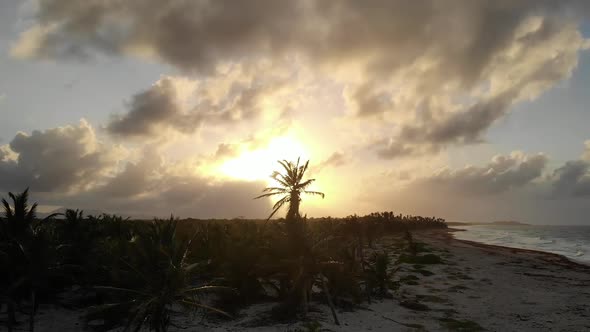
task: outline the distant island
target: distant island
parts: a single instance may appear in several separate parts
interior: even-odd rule
[[[516,221],[495,221],[490,224],[503,225],[531,225],[529,224]]]
[[[495,225],[516,226],[527,226],[531,224],[529,224],[516,221],[495,221],[491,222],[447,222],[448,227],[449,226],[463,226],[482,225]]]

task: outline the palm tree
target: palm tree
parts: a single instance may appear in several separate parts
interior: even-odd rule
[[[36,213],[37,203],[34,203],[30,208],[28,204],[28,188],[20,194],[14,194],[10,191],[8,194],[12,201],[12,207],[7,200],[3,198],[2,202],[4,209],[4,219],[2,219],[1,230],[3,236],[14,239],[21,239],[33,230],[31,228],[32,224],[36,218]]]
[[[12,206],[6,199],[2,199],[4,210],[4,218],[0,218],[0,256],[3,258],[0,263],[10,267],[0,278],[0,282],[7,284],[6,290],[0,293],[0,299],[7,304],[7,327],[10,332],[15,321],[15,306],[21,299],[24,293],[29,293],[31,305],[29,324],[31,332],[34,328],[34,316],[36,312],[37,302],[36,296],[38,291],[46,286],[52,273],[56,271],[56,263],[53,256],[53,248],[47,230],[41,227],[45,221],[59,214],[52,214],[43,219],[40,224],[35,225],[37,202],[29,207],[28,202],[28,188],[23,192],[19,194],[8,193],[12,201]]]
[[[15,306],[19,302],[20,290],[22,282],[22,275],[26,267],[24,263],[25,257],[22,256],[23,250],[23,243],[30,238],[33,232],[32,225],[36,217],[36,203],[29,207],[28,202],[28,187],[23,193],[19,194],[8,193],[12,201],[12,205],[3,197],[2,202],[4,209],[4,218],[0,218],[0,252],[3,259],[1,263],[6,266],[12,267],[3,272],[2,280],[7,286],[0,296],[2,302],[6,302],[7,306],[7,329],[11,332],[15,321]]]
[[[293,221],[300,217],[299,209],[302,193],[314,195],[318,195],[324,198],[325,194],[321,192],[306,190],[316,179],[310,179],[304,180],[304,175],[308,168],[309,160],[304,165],[300,165],[300,159],[298,158],[296,163],[291,162],[284,160],[277,162],[284,168],[284,174],[276,171],[270,176],[281,185],[278,187],[268,187],[263,190],[264,194],[254,198],[256,199],[278,195],[284,196],[274,204],[272,213],[269,215],[268,219],[272,218],[281,207],[286,204],[289,206],[286,218],[287,221]]]
[[[291,309],[302,309],[304,315],[307,314],[311,291],[314,284],[319,281],[327,297],[335,322],[339,325],[325,278],[322,272],[325,265],[330,263],[323,262],[320,258],[321,252],[317,251],[319,243],[325,242],[311,243],[310,234],[306,226],[306,218],[301,217],[299,210],[302,193],[320,196],[324,199],[325,194],[321,192],[306,190],[316,179],[304,179],[310,161],[301,166],[299,157],[295,163],[284,160],[277,162],[284,168],[284,173],[276,171],[270,176],[281,186],[264,188],[262,195],[255,197],[256,199],[278,195],[283,195],[273,206],[273,210],[268,219],[272,218],[281,207],[288,203],[288,210],[286,218],[287,232],[290,251],[289,255],[280,261],[286,265],[279,270],[287,271],[291,286],[289,298],[291,302],[286,305]]]
[[[113,286],[97,286],[96,289],[111,293],[113,302],[91,308],[86,318],[90,321],[102,319],[107,329],[120,325],[125,325],[124,331],[139,331],[145,325],[150,331],[165,332],[171,323],[171,316],[175,313],[177,307],[200,309],[230,316],[226,313],[199,301],[199,294],[224,291],[234,291],[226,287],[206,285],[202,286],[193,286],[193,282],[198,279],[196,275],[199,263],[188,263],[190,241],[181,240],[176,236],[177,230],[177,221],[172,217],[166,221],[157,220],[140,229],[136,237],[128,243],[129,254],[121,258],[126,268],[116,275]]]

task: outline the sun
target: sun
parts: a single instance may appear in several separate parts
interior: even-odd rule
[[[309,154],[301,142],[292,136],[282,136],[273,138],[266,146],[253,150],[245,151],[235,158],[229,160],[220,165],[218,171],[225,176],[237,179],[252,181],[261,180],[272,181],[269,176],[276,170],[278,170],[278,160],[284,160],[293,161],[300,157],[303,162],[309,159]]]

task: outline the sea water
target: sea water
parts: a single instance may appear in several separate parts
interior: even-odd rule
[[[454,226],[452,227],[466,230],[454,233],[455,238],[502,246],[529,249],[543,251],[562,255],[574,261],[590,264],[590,226],[549,226],[527,225],[475,225],[471,226]]]

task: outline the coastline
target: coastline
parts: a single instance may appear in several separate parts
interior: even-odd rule
[[[584,269],[590,269],[590,263],[582,261],[577,261],[560,254],[539,250],[506,246],[490,244],[476,241],[455,238],[453,233],[467,231],[464,229],[454,227],[450,227],[446,229],[446,231],[452,239],[475,247],[479,247],[483,249],[488,248],[489,250],[504,251],[509,251],[513,253],[520,252],[530,254],[539,255],[540,258],[545,260],[550,263],[565,266],[575,266]]]

